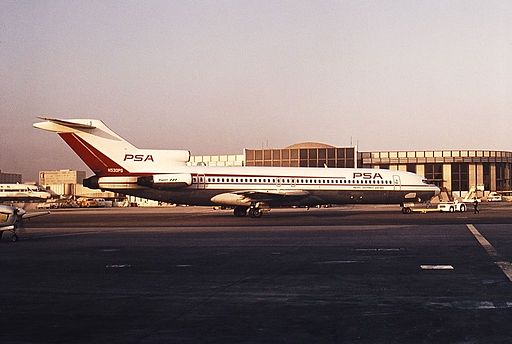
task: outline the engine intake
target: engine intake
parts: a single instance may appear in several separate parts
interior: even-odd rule
[[[83,186],[84,186],[91,189],[99,189],[99,177],[95,176],[92,176],[83,180]]]

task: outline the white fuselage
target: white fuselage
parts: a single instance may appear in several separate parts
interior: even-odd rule
[[[38,201],[45,200],[51,197],[51,194],[46,191],[35,185],[27,184],[18,184],[0,184],[0,202],[7,201],[17,201],[21,202],[32,201]]]
[[[360,203],[387,203],[398,204],[411,199],[429,199],[440,191],[436,186],[428,184],[419,176],[409,172],[374,169],[340,168],[295,168],[273,167],[217,167],[195,166],[177,166],[168,170],[154,171],[153,176],[165,175],[190,176],[191,184],[180,188],[154,187],[146,187],[138,183],[139,176],[109,177],[99,178],[99,187],[103,189],[156,200],[194,205],[244,205],[242,196],[237,202],[232,195],[239,193],[253,193],[271,206],[333,204]],[[265,193],[274,196],[265,199]],[[282,198],[274,197],[281,194]]]

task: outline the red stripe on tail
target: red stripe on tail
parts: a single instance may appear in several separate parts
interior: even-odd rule
[[[130,172],[99,151],[91,145],[73,133],[59,133],[59,135],[97,176],[125,176],[130,175]]]

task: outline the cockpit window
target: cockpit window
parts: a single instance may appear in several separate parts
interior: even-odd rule
[[[7,218],[8,219],[10,214],[0,213],[0,223],[2,223],[7,222]]]

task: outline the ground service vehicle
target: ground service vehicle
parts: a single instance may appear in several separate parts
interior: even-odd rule
[[[458,212],[465,212],[467,208],[465,204],[461,202],[455,201],[445,201],[447,202],[433,203],[404,203],[402,206],[402,213],[407,214],[414,212],[419,212],[423,213],[432,212],[451,212],[449,213]]]
[[[487,197],[487,201],[490,202],[500,202],[504,199],[502,199],[502,195],[497,192],[490,192],[488,196]]]
[[[78,202],[79,206],[83,208],[97,207],[99,206],[99,202],[96,199],[92,198],[79,198],[77,202]]]

